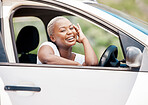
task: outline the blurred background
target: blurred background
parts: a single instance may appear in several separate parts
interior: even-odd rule
[[[130,15],[136,18],[138,18],[144,21],[148,22],[148,0],[96,0],[98,2],[102,4],[104,4],[111,7],[121,11]],[[95,0],[91,0],[94,1],[95,1]],[[80,0],[82,1],[84,0],[82,0]],[[86,1],[88,0],[85,0]]]

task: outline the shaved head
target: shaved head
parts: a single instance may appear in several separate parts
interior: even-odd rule
[[[67,18],[60,16],[54,18],[48,23],[47,27],[47,31],[49,36],[52,36],[54,32],[53,33],[55,23],[59,20],[63,19],[67,19]]]

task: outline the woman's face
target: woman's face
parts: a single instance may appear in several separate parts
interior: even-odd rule
[[[57,20],[54,26],[53,34],[55,39],[55,43],[56,43],[58,47],[70,47],[76,44],[77,33],[76,32],[74,28],[73,29],[73,25],[68,19],[64,18],[63,19],[59,19],[58,22]]]

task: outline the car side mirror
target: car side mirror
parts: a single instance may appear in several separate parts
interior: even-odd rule
[[[127,46],[126,52],[127,50],[126,57],[126,64],[130,67],[135,67],[133,68],[140,67],[141,66],[142,58],[142,53],[140,49],[136,47],[132,46],[128,47]]]

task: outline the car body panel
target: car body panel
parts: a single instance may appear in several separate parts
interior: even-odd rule
[[[48,68],[36,67],[12,66],[2,66],[0,72],[0,74],[6,74],[0,76],[4,79],[5,86],[27,86],[40,87],[42,91],[38,92],[35,92],[26,96],[25,90],[24,92],[14,91],[7,91],[14,105],[26,105],[26,104],[30,105],[34,104],[38,105],[43,104],[52,104],[57,105],[61,104],[66,105],[70,105],[68,104],[74,105],[79,104],[84,105],[91,105],[89,104],[98,105],[98,104],[107,105],[111,104],[118,105],[125,105],[126,102],[129,96],[135,81],[137,77],[137,72],[115,71],[108,71],[83,69],[63,68],[61,67],[60,69],[55,67],[51,68],[47,67]],[[5,70],[6,68],[10,70],[9,71]]]
[[[144,105],[148,104],[148,99],[147,101],[148,94],[148,90],[147,92],[148,86],[147,80],[148,78],[147,73],[139,72],[141,73],[138,73],[137,79],[135,83],[131,93],[128,99],[126,104],[124,105]]]
[[[148,67],[147,63],[148,65],[147,61],[148,63],[148,48],[145,48],[143,52],[143,56],[141,66],[140,71],[148,71],[147,65]]]
[[[8,94],[4,89],[4,85],[5,86],[3,81],[0,77],[0,104],[3,105],[12,105],[11,100]]]

